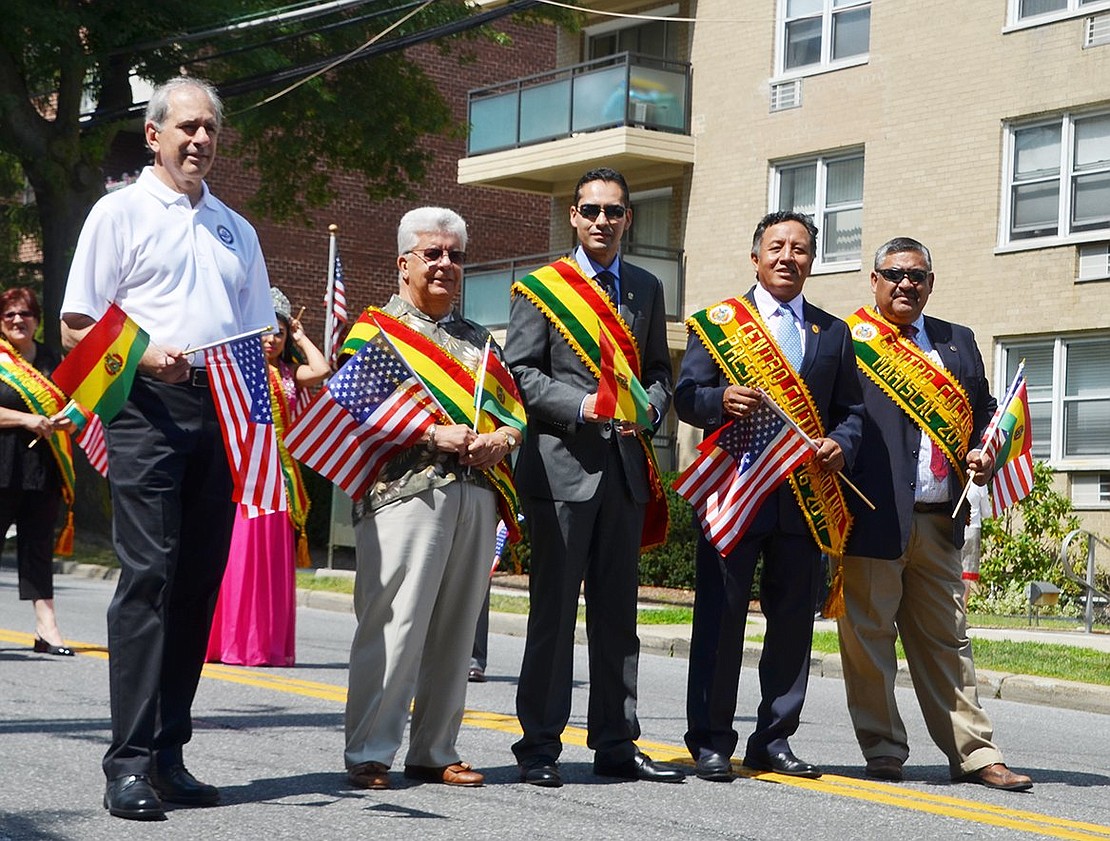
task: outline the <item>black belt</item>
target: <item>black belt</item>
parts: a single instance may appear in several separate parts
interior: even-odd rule
[[[931,503],[929,502],[915,502],[913,508],[914,512],[920,513],[937,514],[951,514],[951,503],[947,501]]]
[[[204,389],[208,389],[210,381],[208,370],[204,367],[191,367],[189,376],[185,379],[179,382],[171,383],[141,373],[139,377],[155,385],[173,385],[191,387]]]

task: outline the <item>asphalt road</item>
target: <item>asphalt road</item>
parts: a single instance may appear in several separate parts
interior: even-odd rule
[[[210,809],[174,809],[165,823],[145,824],[110,818],[101,805],[104,780],[99,766],[109,731],[104,615],[113,584],[70,576],[56,577],[59,618],[68,641],[82,649],[73,660],[32,653],[33,619],[30,604],[18,602],[14,570],[0,569],[0,841],[132,839],[478,839],[497,838],[654,839],[870,839],[1029,838],[1110,839],[1110,716],[991,699],[986,705],[1010,765],[1034,775],[1033,792],[1015,795],[949,781],[945,759],[929,742],[910,690],[899,690],[899,702],[912,736],[906,784],[864,781],[839,679],[813,678],[801,729],[792,742],[797,754],[826,768],[820,781],[794,781],[773,775],[743,777],[725,785],[691,778],[683,785],[614,782],[592,776],[583,730],[587,695],[585,648],[578,647],[574,709],[562,762],[566,786],[557,790],[519,785],[509,745],[515,738],[514,695],[523,642],[519,637],[491,636],[490,682],[472,686],[459,746],[464,758],[486,773],[487,786],[476,790],[410,783],[397,774],[392,791],[368,793],[348,788],[342,768],[342,719],[352,615],[303,607],[298,614],[298,666],[292,670],[208,666],[194,706],[195,732],[185,760],[198,777],[221,787],[225,805]],[[644,653],[640,671],[642,747],[657,759],[683,760],[685,660]],[[743,743],[756,706],[755,670],[744,670],[737,725]]]

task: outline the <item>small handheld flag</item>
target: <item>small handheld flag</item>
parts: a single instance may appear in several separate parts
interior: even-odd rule
[[[94,325],[54,371],[52,378],[57,385],[78,403],[97,415],[106,423],[115,417],[127,399],[141,358],[149,343],[149,336],[117,305],[112,303],[102,318]]]

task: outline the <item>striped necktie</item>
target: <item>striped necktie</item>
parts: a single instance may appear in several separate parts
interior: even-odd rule
[[[938,481],[944,480],[948,476],[949,468],[947,459],[937,444],[930,439],[931,447],[930,470]],[[918,328],[913,325],[900,325],[899,330],[903,337],[907,338],[916,345],[918,344],[916,338],[918,334]]]

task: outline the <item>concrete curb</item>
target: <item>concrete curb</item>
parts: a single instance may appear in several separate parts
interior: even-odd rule
[[[978,688],[981,697],[1110,715],[1110,687],[1043,677],[989,671],[977,669]],[[641,651],[661,656],[688,658],[690,647],[688,633],[677,632],[668,626],[646,626],[638,628]],[[297,589],[297,606],[353,613],[353,599],[349,594]],[[62,561],[55,564],[55,573],[69,574],[91,579],[115,580],[120,570],[99,565]],[[527,615],[492,612],[490,616],[490,629],[493,633],[521,637],[526,635]],[[844,679],[840,655],[832,653],[815,653],[811,659],[810,676]],[[744,642],[743,666],[750,668],[757,666],[762,650],[760,643]],[[913,686],[906,661],[900,661],[896,685],[906,687]],[[580,623],[576,629],[575,644],[586,644],[586,628]]]

